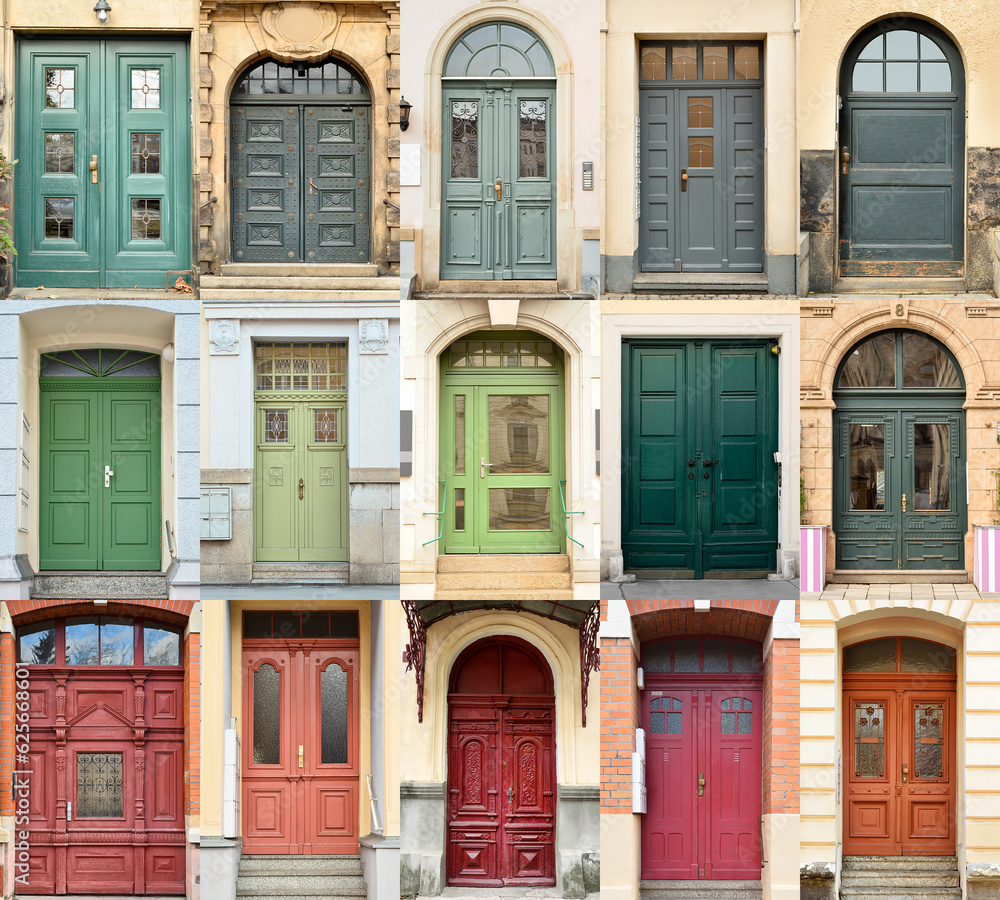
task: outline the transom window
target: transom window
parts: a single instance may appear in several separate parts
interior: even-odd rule
[[[942,644],[915,638],[903,637],[889,637],[863,642],[846,647],[843,652],[844,672],[869,673],[885,672],[891,673],[950,674],[955,672],[955,650]]]
[[[333,95],[361,97],[368,98],[369,92],[361,78],[348,67],[334,60],[329,60],[316,64],[287,64],[267,59],[246,71],[237,84],[233,93],[235,97],[282,95]]]
[[[869,41],[862,50],[853,69],[851,87],[853,91],[871,93],[950,93],[953,89],[951,65],[940,45],[929,36],[912,30],[900,29],[880,34]]]
[[[17,644],[18,662],[25,665],[80,666],[180,666],[181,629],[167,625],[125,617],[91,616],[69,618],[17,628]]]
[[[760,645],[752,642],[720,637],[678,637],[645,643],[642,650],[642,664],[645,671],[651,674],[676,673],[759,673],[761,669]]]
[[[124,349],[99,348],[64,351],[41,354],[40,376],[48,377],[158,377],[160,373],[160,357],[156,354]]]
[[[443,77],[555,77],[554,64],[547,48],[538,36],[523,26],[508,22],[490,22],[473,27],[456,40],[450,49],[444,67]]]
[[[256,391],[260,392],[277,391],[343,391],[347,389],[347,342],[316,343],[266,342],[255,344]]]
[[[921,389],[945,389],[964,390],[964,381],[948,350],[937,341],[919,332],[900,330],[879,333],[861,341],[850,351],[842,362],[836,384],[836,388]]]
[[[555,364],[559,350],[551,341],[530,339],[532,340],[478,340],[458,341],[452,344],[448,351],[449,363],[452,368],[552,368]]]
[[[243,613],[243,638],[359,638],[358,613],[352,611],[307,610],[303,611],[248,611]]]
[[[640,49],[640,80],[648,82],[731,81],[763,81],[762,45],[758,44],[741,43],[723,44],[719,43],[650,41],[642,43]]]

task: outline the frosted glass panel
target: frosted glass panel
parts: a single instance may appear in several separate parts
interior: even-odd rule
[[[844,653],[844,672],[896,672],[896,638],[887,638],[861,643],[845,648]]]
[[[953,673],[955,669],[955,649],[936,643],[913,638],[903,638],[901,642],[901,672],[938,673]]]
[[[321,690],[322,745],[321,760],[323,764],[348,764],[348,674],[336,664],[331,664],[320,674]]]
[[[263,765],[280,765],[280,723],[281,719],[280,674],[271,664],[264,664],[254,672],[253,683],[253,763]]]

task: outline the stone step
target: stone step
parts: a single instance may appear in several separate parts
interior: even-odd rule
[[[834,570],[829,579],[831,584],[965,584],[971,581],[969,572],[962,570]]]
[[[258,900],[283,900],[355,900],[366,897],[366,891],[341,890],[328,883],[313,890],[299,890],[293,893],[289,893],[283,888],[268,888],[266,892],[261,892],[256,889],[242,889],[237,885],[236,897],[253,898],[258,898]]]
[[[223,277],[248,277],[257,278],[295,276],[328,278],[341,277],[375,278],[379,275],[378,268],[375,264],[321,263],[224,263],[220,268]],[[202,276],[202,281],[207,277],[214,276]]]
[[[202,291],[260,290],[271,291],[386,291],[399,290],[399,278],[390,276],[376,277],[347,276],[327,277],[307,276],[297,273],[278,276],[201,276],[200,285]]]
[[[936,870],[957,871],[957,858],[953,856],[881,856],[859,855],[845,855],[842,860],[842,872],[846,874],[855,870],[871,870],[875,869],[901,871],[907,872],[917,870]]]
[[[255,297],[254,292],[246,289],[223,289],[201,288],[200,295],[202,303],[248,303],[265,299],[281,303],[344,303],[353,302],[376,303],[398,303],[400,296],[398,285],[390,290],[343,290],[338,288],[314,290],[306,289],[287,289],[283,286],[279,288],[260,289],[261,297]]]
[[[438,574],[457,573],[479,573],[570,572],[569,555],[559,554],[480,554],[478,555],[439,555],[437,563]]]
[[[42,599],[71,598],[82,599],[120,599],[167,598],[166,575],[156,572],[117,572],[62,571],[58,572],[41,572],[33,578],[32,597]]]
[[[360,870],[355,874],[338,873],[334,875],[328,874],[315,875],[298,873],[290,874],[255,872],[251,874],[239,874],[237,882],[237,889],[256,892],[265,896],[283,896],[287,893],[309,893],[318,889],[324,892],[356,893],[362,897],[365,893],[365,884]]]
[[[334,875],[343,872],[350,874],[361,869],[360,855],[354,854],[330,855],[299,855],[254,854],[241,856],[239,864],[239,874],[276,871],[303,872],[318,874]]]
[[[255,562],[252,566],[252,582],[257,583],[311,583],[320,582],[330,584],[347,584],[349,576],[349,564],[345,562],[329,563],[265,563]]]
[[[911,887],[902,888],[894,884],[881,887],[841,888],[840,893],[841,900],[868,900],[868,898],[880,898],[880,900],[962,900],[962,893],[961,888]]]
[[[561,602],[573,599],[573,590],[497,590],[435,590],[434,599],[440,601],[485,600],[508,601],[514,602],[527,599],[541,601]]]
[[[438,574],[436,582],[436,590],[443,591],[464,592],[489,589],[514,591],[557,590],[572,591],[572,582],[570,573],[566,572],[464,572],[460,573]]]
[[[699,880],[641,880],[639,886],[639,900],[760,900],[762,896],[762,883],[758,880],[727,880],[721,881]]]
[[[855,870],[842,872],[841,884],[843,888],[856,888],[881,887],[890,882],[892,886],[905,887],[920,887],[951,888],[960,886],[959,875],[957,871],[916,870],[898,871],[879,869]]]

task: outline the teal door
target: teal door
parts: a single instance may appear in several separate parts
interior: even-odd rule
[[[640,163],[641,167],[640,266],[643,272],[762,272],[764,259],[763,146],[763,87],[762,48],[755,44],[694,44],[644,41],[641,50],[640,97]]]
[[[630,340],[623,346],[623,504],[622,545],[626,569],[659,570],[678,578],[740,573],[762,575],[775,570],[777,543],[777,467],[773,459],[777,448],[777,358],[771,341],[703,340],[676,341]]]
[[[233,261],[241,262],[367,263],[371,257],[370,97],[362,79],[345,66],[332,60],[312,66],[291,66],[267,59],[245,72],[235,87],[231,103],[233,178]]]
[[[462,36],[449,51],[443,78],[443,165],[441,227],[441,278],[446,279],[556,279],[556,123],[554,67],[547,49],[533,33],[515,24],[494,22],[477,26]]]
[[[160,393],[158,376],[140,374],[158,369],[158,358],[133,351],[92,350],[43,355],[40,385],[39,563],[42,570],[159,571],[161,567],[160,460]]]
[[[19,286],[88,286],[164,288],[168,271],[190,269],[191,221],[191,121],[186,43],[178,41],[108,40],[23,40],[19,41],[16,142],[19,164],[15,178],[15,277]]]
[[[858,344],[846,357],[837,376],[834,421],[834,529],[836,536],[836,568],[847,570],[937,570],[964,568],[963,545],[966,527],[964,386],[958,369],[947,350],[926,336],[910,331],[883,332]]]
[[[921,20],[894,19],[871,27],[856,38],[844,60],[841,78],[840,142],[837,155],[840,185],[840,274],[844,276],[915,276],[958,277],[964,273],[964,202],[965,131],[964,72],[959,51],[943,33]]]

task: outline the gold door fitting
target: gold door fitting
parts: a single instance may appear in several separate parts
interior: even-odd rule
[[[681,169],[681,191],[686,193],[687,187],[688,175],[686,169]]]
[[[698,781],[698,796],[701,797],[704,793],[704,789],[706,782],[705,778],[703,774],[699,774]]]
[[[92,155],[89,164],[89,169],[91,173],[91,184],[98,184],[98,155]]]
[[[907,763],[903,763],[902,768],[902,781],[904,784],[907,783],[909,771]]]
[[[848,168],[850,161],[850,153],[847,147],[843,146],[841,150],[841,175],[848,175]]]
[[[502,197],[502,182],[499,176],[496,180],[495,187],[496,200],[500,201]]]
[[[906,495],[904,492],[902,495],[902,512],[905,513],[907,508],[907,500]]]
[[[304,499],[304,480],[300,477],[298,487],[299,497],[300,501]]]
[[[304,746],[299,744],[298,749],[298,768],[304,768]]]

